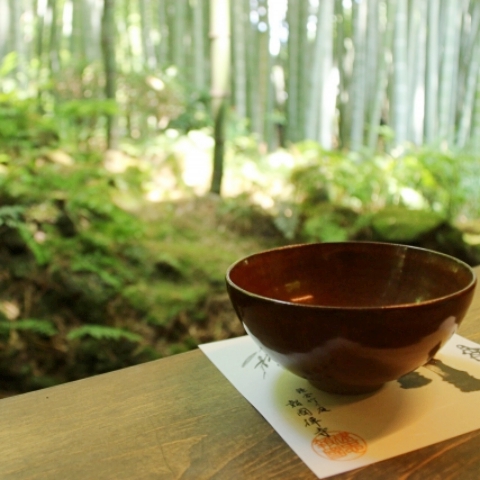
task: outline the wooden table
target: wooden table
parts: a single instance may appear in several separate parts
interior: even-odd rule
[[[217,479],[221,480],[252,479],[312,479],[316,478],[263,418],[235,389],[200,351],[183,354],[52,388],[0,400],[0,479],[44,480],[151,479]],[[337,479],[441,479],[478,480],[480,476],[480,430],[432,446],[332,478]],[[480,343],[480,287],[459,333]]]

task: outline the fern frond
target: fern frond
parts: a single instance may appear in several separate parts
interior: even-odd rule
[[[15,321],[0,321],[0,332],[6,333],[12,330],[21,331],[28,331],[39,334],[47,336],[52,336],[57,334],[57,330],[54,324],[48,320],[29,318],[31,319],[23,319]]]
[[[80,327],[73,329],[68,333],[67,338],[71,340],[81,339],[87,337],[91,337],[100,340],[104,339],[113,340],[118,340],[125,339],[134,342],[139,342],[142,340],[141,336],[130,331],[118,328],[106,326],[87,324]]]
[[[6,225],[12,227],[16,227],[21,222],[21,218],[25,210],[25,207],[20,205],[5,205],[0,207],[0,225]]]

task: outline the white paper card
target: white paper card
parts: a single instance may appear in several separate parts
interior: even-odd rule
[[[436,356],[433,364],[422,367],[398,381],[390,382],[374,394],[353,396],[330,395],[314,388],[305,380],[287,371],[275,363],[247,336],[201,345],[201,349],[221,372],[264,417],[295,452],[320,479],[361,467],[442,441],[480,428],[480,345],[455,334]]]

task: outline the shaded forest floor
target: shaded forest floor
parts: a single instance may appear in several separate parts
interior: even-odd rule
[[[130,212],[146,227],[132,248],[138,248],[143,262],[152,266],[144,272],[144,278],[137,278],[118,292],[110,293],[96,275],[88,274],[80,268],[73,272],[70,265],[64,275],[51,265],[44,268],[33,267],[33,259],[21,244],[16,246],[3,234],[0,258],[5,267],[0,282],[4,288],[0,298],[3,316],[18,324],[25,321],[25,328],[11,329],[0,344],[0,398],[117,369],[189,350],[202,343],[243,335],[244,331],[231,306],[225,289],[224,276],[228,266],[245,255],[283,244],[285,240],[275,227],[270,216],[246,200],[238,199],[223,199],[209,195],[174,201],[138,204]],[[38,317],[51,319],[56,332],[43,331]],[[106,325],[129,334],[115,336],[99,328]],[[75,338],[68,333],[74,325],[78,332],[85,324],[90,329]],[[32,318],[30,328],[27,320],[17,321],[26,317]]]
[[[193,288],[199,288],[205,294],[196,312],[181,312],[164,337],[158,342],[156,346],[161,355],[167,355],[201,343],[243,335],[244,331],[231,306],[225,287],[224,277],[229,265],[247,255],[263,250],[286,244],[286,240],[274,225],[272,217],[257,207],[247,202],[242,206],[241,202],[208,195],[189,199],[150,205],[137,214],[150,226],[153,239],[158,225],[167,222],[175,232],[153,248],[166,254],[157,266],[164,278],[168,278],[174,283],[180,277]],[[194,267],[182,273],[182,260]],[[174,265],[167,260],[173,260]],[[205,291],[205,281],[208,285]]]

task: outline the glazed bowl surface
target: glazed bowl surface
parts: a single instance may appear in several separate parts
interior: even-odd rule
[[[227,291],[233,306],[246,331],[274,361],[305,379],[318,388],[331,393],[356,394],[375,391],[387,382],[395,380],[428,362],[456,331],[470,306],[476,284],[476,276],[469,265],[451,256],[425,249],[401,245],[369,242],[342,242],[293,245],[260,252],[239,260],[228,269],[226,276]]]

